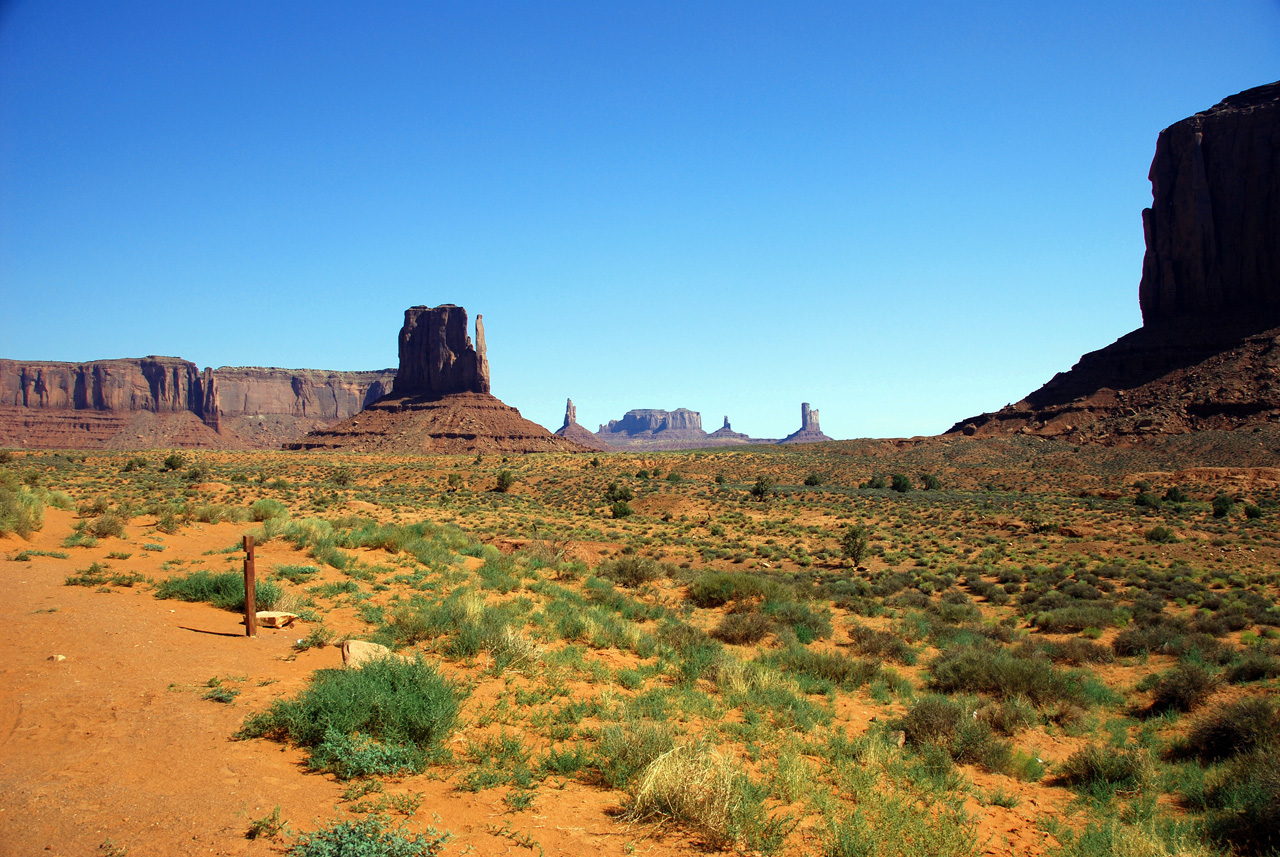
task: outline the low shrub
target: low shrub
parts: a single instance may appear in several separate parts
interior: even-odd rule
[[[736,645],[747,645],[759,642],[773,630],[773,622],[769,617],[753,612],[734,612],[726,615],[710,633],[712,637],[725,643]]]
[[[412,661],[391,657],[368,662],[358,669],[317,670],[306,689],[293,700],[278,700],[268,710],[248,719],[237,734],[238,738],[265,738],[291,742],[309,749],[312,769],[329,771],[342,778],[408,770],[420,772],[458,722],[459,692],[420,657]]]
[[[614,581],[623,586],[634,588],[669,575],[670,567],[651,558],[631,555],[601,563],[595,572],[597,576]]]
[[[1280,734],[1280,715],[1274,702],[1266,697],[1248,697],[1228,704],[1204,716],[1194,724],[1183,744],[1175,749],[1175,755],[1187,754],[1205,762],[1219,761],[1239,754],[1251,752],[1256,748],[1275,744]]]
[[[1238,756],[1229,762],[1210,782],[1206,791],[1206,802],[1210,810],[1206,823],[1207,831],[1212,838],[1231,845],[1238,854],[1275,854],[1280,848],[1280,752],[1272,746]]]
[[[31,534],[41,529],[43,525],[44,502],[40,494],[19,483],[15,478],[5,474],[0,474],[0,535],[14,533],[25,539],[29,539]]]
[[[1226,680],[1230,683],[1237,684],[1280,677],[1280,658],[1258,651],[1249,651],[1228,666],[1225,675]]]
[[[1203,667],[1197,664],[1180,663],[1159,677],[1154,684],[1150,712],[1155,713],[1171,710],[1186,712],[1190,711],[1199,705],[1212,694],[1218,685],[1218,680]]]
[[[289,513],[285,504],[275,499],[263,498],[254,502],[250,510],[250,514],[253,521],[262,522],[270,519],[287,517]]]
[[[607,726],[602,730],[597,751],[597,765],[602,780],[612,788],[625,788],[635,775],[660,756],[673,748],[674,742],[670,729],[664,723],[634,722]]]
[[[241,572],[212,573],[203,569],[184,576],[173,577],[161,583],[156,592],[156,598],[195,602],[207,602],[218,608],[234,611],[243,611],[245,604],[244,576]],[[283,590],[277,585],[269,581],[258,580],[255,584],[255,604],[258,609],[271,610],[278,604],[283,596]]]
[[[907,744],[927,752],[931,747],[945,752],[944,761],[948,758],[959,763],[974,764],[994,772],[1010,772],[1014,758],[1012,746],[996,737],[989,723],[977,715],[973,701],[930,694],[917,701],[903,718],[890,722],[890,728],[901,729]]]
[[[442,853],[451,836],[429,827],[421,834],[412,833],[403,826],[392,827],[387,816],[372,813],[362,819],[336,822],[326,827],[302,834],[289,853],[295,857],[434,857]]]
[[[1153,771],[1151,761],[1146,752],[1140,749],[1126,750],[1090,745],[1075,752],[1058,767],[1058,778],[1062,783],[1081,793],[1099,800],[1104,800],[1114,795],[1116,791],[1135,791],[1143,789],[1151,779]]]
[[[801,645],[792,645],[784,649],[764,657],[760,661],[785,672],[827,682],[847,690],[853,690],[879,677],[881,672],[879,661],[854,659],[842,654],[813,651]]]
[[[916,651],[897,634],[887,631],[874,629],[855,622],[850,624],[848,629],[853,649],[860,654],[890,660],[907,666],[916,663]]]
[[[1008,650],[988,643],[974,646],[957,647],[944,653],[931,664],[930,688],[947,693],[963,692],[988,694],[1002,698],[1022,696],[1039,706],[1061,701],[1084,705],[1089,702],[1089,694],[1079,674],[1062,672],[1046,660],[1018,656]]]

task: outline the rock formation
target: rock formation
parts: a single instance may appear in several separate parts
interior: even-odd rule
[[[786,444],[821,442],[833,440],[822,432],[819,423],[819,412],[810,408],[809,403],[801,403],[801,428],[779,442]]]
[[[611,447],[620,448],[664,449],[691,448],[704,445],[708,436],[702,429],[700,413],[682,407],[672,411],[657,409],[634,409],[627,412],[621,420],[611,420],[597,431],[596,437]]]
[[[477,316],[475,348],[467,334],[467,311],[451,304],[432,308],[418,305],[407,310],[399,338],[400,364],[392,393],[375,401],[354,417],[327,428],[314,431],[297,441],[284,445],[291,449],[339,449],[362,452],[429,453],[470,453],[583,452],[584,448],[522,417],[517,411],[490,394],[490,376],[481,317]]]
[[[73,363],[0,360],[0,446],[39,448],[119,448],[194,447],[227,448],[274,447],[311,429],[349,416],[391,388],[394,372],[355,373],[226,367],[200,370],[194,363],[173,357],[153,357]]]
[[[436,307],[416,306],[405,310],[404,323],[399,335],[399,370],[397,374],[397,394],[403,396],[428,397],[467,392],[486,394],[490,392],[490,372],[486,354],[482,316],[477,315],[475,347],[467,333],[467,314],[465,309],[451,304]]]
[[[726,442],[743,443],[748,443],[752,441],[747,434],[733,431],[728,416],[725,414],[722,427],[713,432],[708,435],[708,439],[722,443]]]
[[[329,426],[355,415],[368,405],[391,392],[396,373],[390,369],[362,372],[337,372],[320,370],[247,367],[220,367],[213,372],[217,388],[218,409],[223,430],[227,430],[256,448],[278,448],[281,444],[296,440],[310,431]]]
[[[1146,247],[1139,294],[1144,326],[1109,346],[1085,355],[1069,372],[1061,373],[1024,399],[1001,410],[960,421],[947,432],[981,436],[1018,433],[1063,437],[1074,442],[1129,443],[1145,435],[1247,427],[1280,420],[1280,82],[1242,92],[1160,132],[1150,173],[1154,203],[1142,213]]]
[[[1280,318],[1280,82],[1244,91],[1161,131],[1149,174],[1154,204],[1142,212],[1146,246],[1139,297],[1145,326],[1169,320],[1244,313]]]
[[[602,441],[587,429],[576,422],[576,408],[570,398],[567,402],[564,423],[554,434],[560,437],[565,438],[585,447],[601,451],[611,451],[612,447]]]

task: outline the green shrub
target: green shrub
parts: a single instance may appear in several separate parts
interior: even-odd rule
[[[1187,712],[1198,706],[1213,693],[1219,681],[1203,667],[1198,664],[1180,663],[1159,677],[1155,682],[1150,710],[1155,713],[1171,710]]]
[[[244,576],[241,572],[212,573],[203,569],[184,576],[170,578],[162,583],[156,591],[156,598],[195,602],[207,602],[218,608],[233,611],[243,611],[245,606]],[[258,609],[270,610],[279,603],[284,593],[279,586],[269,581],[257,580],[255,584],[255,604]]]
[[[905,474],[894,474],[891,478],[890,489],[896,492],[903,493],[909,492],[912,488],[911,480]]]
[[[607,502],[614,503],[619,501],[628,502],[634,499],[634,493],[630,487],[626,486],[621,486],[616,482],[611,482],[604,495]]]
[[[1212,501],[1212,512],[1214,517],[1221,518],[1228,517],[1234,506],[1234,502],[1233,498],[1225,494],[1218,494]]]
[[[275,499],[263,498],[254,502],[250,511],[252,521],[261,522],[269,519],[287,517],[289,513],[285,504]]]
[[[978,765],[990,771],[1007,772],[1012,768],[1013,752],[1010,745],[995,736],[989,723],[977,716],[973,702],[932,694],[917,701],[902,719],[890,722],[890,728],[901,729],[907,743],[927,753],[930,748],[936,748],[946,753],[945,760]]]
[[[496,491],[502,493],[507,493],[515,483],[516,479],[513,473],[508,470],[503,470],[498,474],[495,486]]]
[[[761,610],[779,627],[789,627],[799,642],[806,644],[813,641],[830,637],[833,630],[829,613],[826,609],[816,610],[805,603],[786,601],[766,602]]]
[[[295,857],[433,857],[442,853],[452,835],[439,832],[430,826],[423,834],[414,834],[402,826],[393,829],[384,815],[373,814],[358,820],[336,822],[324,828],[302,834],[289,853]]]
[[[29,539],[32,533],[41,529],[43,525],[44,502],[39,494],[20,484],[8,474],[0,474],[0,535],[14,533],[25,539]]]
[[[1228,666],[1225,676],[1227,681],[1233,684],[1246,683],[1266,679],[1280,677],[1280,659],[1256,650],[1247,652],[1237,660]]]
[[[319,570],[316,566],[285,565],[276,565],[273,570],[273,574],[278,578],[286,580],[296,585],[306,583],[319,574]]]
[[[184,459],[181,454],[174,452],[165,457],[162,462],[164,470],[169,471],[173,471],[181,469],[184,464]]]
[[[860,654],[877,657],[907,665],[916,663],[916,652],[900,635],[892,632],[874,629],[852,622],[848,629],[853,649]]]
[[[937,476],[927,473],[921,475],[921,480],[924,490],[931,491],[936,490],[940,490],[942,486],[941,480]]]
[[[1209,809],[1206,828],[1212,838],[1232,845],[1238,854],[1275,854],[1280,848],[1280,752],[1273,746],[1236,757],[1211,781],[1206,791],[1206,801]]]
[[[1058,767],[1058,777],[1066,785],[1081,793],[1097,799],[1106,799],[1118,790],[1135,791],[1144,788],[1151,778],[1153,769],[1145,750],[1137,749],[1127,750],[1089,745],[1074,753]]]
[[[612,504],[610,510],[611,516],[615,519],[619,519],[627,517],[634,513],[627,502],[620,500]]]
[[[805,478],[803,484],[808,487],[817,487],[825,483],[825,478],[820,474],[816,472],[810,472]]]
[[[1205,762],[1219,761],[1239,754],[1251,752],[1254,748],[1273,745],[1280,736],[1280,715],[1273,700],[1263,697],[1247,697],[1228,704],[1204,716],[1194,724],[1184,743],[1178,750]]]
[[[1089,702],[1089,694],[1079,675],[1065,673],[1043,659],[1020,657],[1005,649],[988,644],[958,647],[942,654],[931,665],[930,687],[946,693],[963,692],[988,694],[1003,698],[1022,696],[1039,706],[1061,701],[1084,705]]]
[[[1146,532],[1145,537],[1147,541],[1159,544],[1169,544],[1178,542],[1179,540],[1175,532],[1170,528],[1160,525],[1152,528]]]
[[[1166,490],[1163,499],[1172,503],[1184,503],[1189,499],[1187,494],[1179,486],[1173,486]]]
[[[747,645],[759,642],[773,630],[773,621],[769,618],[756,612],[736,612],[727,614],[710,633],[712,637],[726,643],[736,645]]]
[[[825,681],[847,690],[853,690],[879,677],[882,670],[878,661],[854,659],[842,654],[813,651],[801,645],[793,645],[762,658],[760,662],[771,665],[782,671]]]
[[[769,498],[774,492],[774,481],[771,477],[764,475],[759,475],[749,490],[752,497],[763,502]]]
[[[597,576],[613,581],[624,587],[634,588],[669,575],[670,568],[651,558],[632,555],[628,555],[615,560],[606,561],[600,564],[595,572]]]
[[[296,699],[276,701],[268,710],[247,720],[236,737],[287,740],[310,750],[312,769],[331,771],[341,777],[404,770],[420,771],[456,725],[459,706],[458,691],[420,658],[409,661],[392,657],[368,662],[358,669],[328,669],[315,672],[308,687]]]
[[[865,526],[857,525],[850,525],[845,531],[841,538],[841,548],[846,558],[850,560],[855,567],[860,566],[868,551],[870,544],[870,536],[869,531]]]

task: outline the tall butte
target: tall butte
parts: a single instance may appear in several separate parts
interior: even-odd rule
[[[354,417],[331,427],[311,432],[298,442],[285,445],[289,449],[338,449],[361,452],[425,453],[450,454],[484,452],[502,453],[553,452],[582,452],[584,448],[528,420],[490,393],[490,369],[486,354],[482,316],[477,316],[475,345],[468,334],[468,317],[465,308],[449,304],[433,307],[417,306],[407,309],[399,336],[399,366],[391,393],[375,401]]]
[[[1085,354],[1075,366],[1017,403],[957,423],[948,433],[983,436],[1017,433],[1112,445],[1130,444],[1150,435],[1251,428],[1280,421],[1280,86],[1279,82],[1246,90],[1165,129],[1159,136],[1150,172],[1153,201],[1142,217],[1146,247],[1139,293],[1144,325],[1103,349]]]

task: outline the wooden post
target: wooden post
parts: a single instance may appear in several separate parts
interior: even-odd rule
[[[246,637],[257,637],[256,600],[256,576],[254,550],[254,538],[246,534],[243,539],[243,547],[245,552],[244,567],[245,599],[245,617]]]

